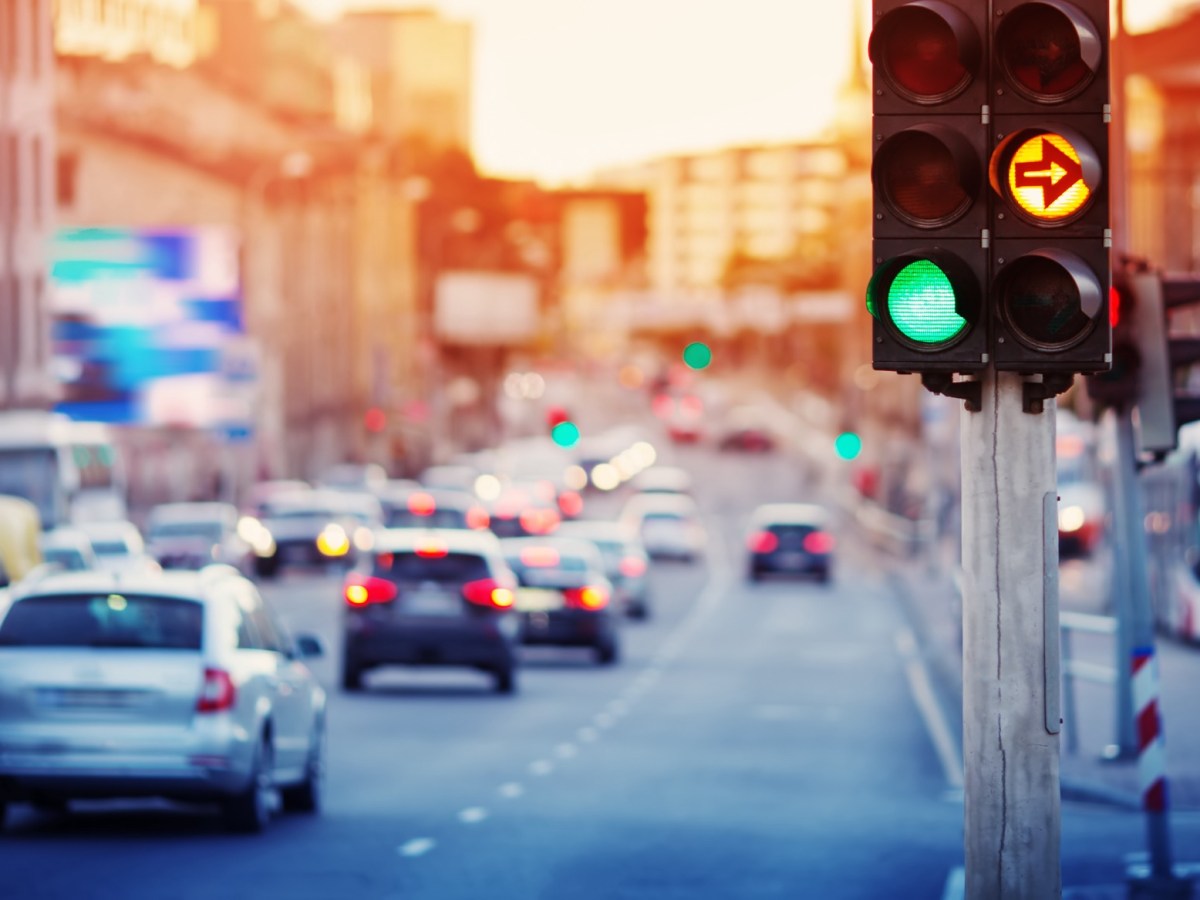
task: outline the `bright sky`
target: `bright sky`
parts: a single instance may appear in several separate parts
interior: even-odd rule
[[[474,141],[477,160],[487,172],[505,175],[531,175],[550,181],[582,177],[599,167],[638,162],[660,155],[762,141],[779,141],[813,136],[832,120],[837,89],[845,81],[851,60],[853,2],[860,2],[868,22],[871,0],[415,0],[294,0],[317,15],[332,16],[345,7],[424,6],[475,23]],[[1125,0],[1127,25],[1134,31],[1150,27],[1171,11],[1194,0]]]

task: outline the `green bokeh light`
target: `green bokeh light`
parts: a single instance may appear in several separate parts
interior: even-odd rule
[[[580,433],[578,427],[572,422],[568,420],[560,422],[554,426],[551,432],[552,440],[558,445],[562,447],[567,448],[574,446],[580,440]]]
[[[851,432],[843,432],[836,437],[835,442],[835,451],[840,458],[844,460],[853,460],[858,457],[862,449],[862,441],[858,434]]]
[[[904,336],[917,343],[940,344],[952,339],[963,331],[968,322],[957,313],[955,291],[945,272],[930,260],[918,260],[908,264],[897,273],[888,290],[887,309],[894,325]]]
[[[683,352],[683,361],[689,367],[696,370],[703,369],[709,366],[712,360],[712,351],[707,345],[701,342],[695,342],[688,345]]]

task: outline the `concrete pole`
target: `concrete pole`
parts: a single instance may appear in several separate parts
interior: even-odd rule
[[[988,371],[983,379],[982,412],[962,414],[965,822],[966,897],[972,900],[1028,900],[1061,896],[1059,755],[1060,693],[1057,575],[1058,564],[1054,400],[1039,414],[1022,412],[1023,380],[1018,374]]]

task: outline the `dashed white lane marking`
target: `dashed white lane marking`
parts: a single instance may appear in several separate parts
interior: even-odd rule
[[[607,713],[598,713],[593,717],[593,721],[596,726],[603,729],[611,727],[615,721],[612,716]]]
[[[918,653],[916,641],[911,631],[903,629],[895,636],[895,643],[899,653],[904,661],[906,674],[912,694],[927,728],[947,780],[952,788],[961,788],[964,784],[963,766],[957,745],[934,694],[927,671]]]
[[[482,807],[472,807],[461,810],[458,814],[459,821],[465,824],[475,824],[483,821],[488,818],[489,813],[487,809]]]
[[[581,742],[590,743],[594,742],[598,739],[599,735],[595,728],[588,726],[584,726],[577,730],[577,737]]]
[[[500,786],[498,790],[501,796],[511,799],[517,798],[523,795],[524,791],[524,786],[517,782],[509,782]]]
[[[565,742],[560,744],[555,748],[555,752],[558,757],[562,759],[567,759],[574,758],[578,753],[578,748],[573,744],[569,742]]]
[[[550,774],[554,768],[553,762],[546,760],[536,760],[529,765],[529,770],[533,775],[544,776]]]
[[[609,714],[614,717],[620,717],[626,715],[629,709],[628,705],[624,700],[617,699],[610,702],[606,708]]]
[[[421,856],[432,850],[437,845],[434,840],[427,838],[415,838],[401,845],[397,849],[397,853],[401,856],[409,858],[413,858]]]

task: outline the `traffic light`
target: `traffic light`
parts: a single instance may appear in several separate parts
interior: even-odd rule
[[[1143,351],[1138,326],[1138,314],[1137,297],[1128,276],[1114,273],[1109,302],[1109,316],[1112,333],[1112,365],[1109,371],[1093,375],[1087,379],[1088,393],[1092,400],[1102,406],[1120,409],[1130,408],[1137,403],[1141,387]],[[1159,348],[1159,355],[1165,359],[1165,341]]]
[[[993,308],[993,356],[996,368],[1033,374],[1097,372],[1110,368],[1112,341],[1109,305],[1111,239],[1107,172],[1109,100],[1108,69],[1109,0],[1037,0],[1033,2],[992,2],[989,22],[991,146],[988,175],[995,196],[992,209],[990,302]]]
[[[1111,362],[1108,154],[1108,0],[875,0],[870,52],[874,74],[872,179],[874,196],[873,249],[875,269],[866,294],[873,318],[873,364],[876,369],[921,373],[929,387],[950,385],[949,374],[976,372],[993,363],[997,369],[1051,377],[1067,385],[1072,373],[1107,371]]]
[[[988,103],[983,37],[987,26],[987,4],[970,0],[876,0],[869,50],[874,72],[872,183],[874,198],[873,251],[875,270],[867,290],[867,306],[873,317],[873,366],[880,370],[946,374],[981,370],[987,365],[989,338],[985,299],[988,254],[981,238],[987,227],[986,151],[988,133],[979,111]]]

